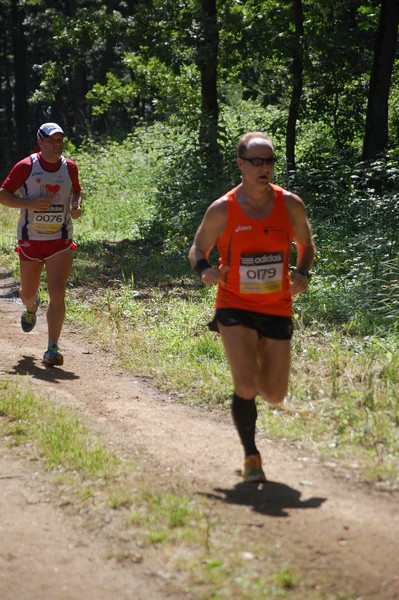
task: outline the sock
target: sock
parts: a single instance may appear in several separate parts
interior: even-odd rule
[[[247,400],[240,397],[234,393],[231,407],[233,420],[240,438],[242,444],[244,448],[245,456],[260,454],[255,443],[255,433],[257,413],[255,398]]]

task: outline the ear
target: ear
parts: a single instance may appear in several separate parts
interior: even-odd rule
[[[240,170],[242,170],[243,162],[243,160],[239,157],[236,158],[237,165]]]

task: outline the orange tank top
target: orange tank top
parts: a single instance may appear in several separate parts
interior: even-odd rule
[[[272,212],[265,219],[257,220],[249,217],[242,211],[236,196],[236,187],[226,194],[228,203],[228,217],[225,229],[217,243],[220,268],[229,265],[229,269],[225,274],[223,280],[219,282],[216,297],[216,308],[234,308],[281,316],[292,316],[292,299],[289,289],[288,269],[293,240],[293,228],[287,213],[284,198],[284,190],[278,186],[272,185],[274,193],[274,206]]]

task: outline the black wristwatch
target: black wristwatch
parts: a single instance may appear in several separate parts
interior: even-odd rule
[[[305,277],[306,277],[308,281],[311,279],[312,274],[306,268],[302,267],[296,267],[295,271],[293,272],[298,273],[299,273]]]

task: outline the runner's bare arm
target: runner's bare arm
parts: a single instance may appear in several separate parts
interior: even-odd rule
[[[80,217],[82,213],[82,205],[83,195],[82,190],[72,194],[71,199],[71,216],[74,220]]]
[[[222,198],[212,203],[207,210],[195,236],[193,244],[189,252],[189,261],[194,270],[196,270],[204,283],[211,285],[217,283],[219,279],[220,272],[217,266],[206,265],[210,252],[216,244],[217,240],[222,233],[225,227],[227,219],[227,201]],[[204,265],[198,270],[198,265]]]
[[[287,210],[294,232],[294,238],[297,248],[297,260],[296,267],[299,271],[293,273],[291,277],[291,293],[294,295],[306,291],[308,280],[305,274],[301,274],[300,269],[305,272],[309,271],[313,263],[315,250],[310,224],[308,220],[305,206],[301,198],[295,194],[290,193],[285,196]]]
[[[49,207],[51,203],[51,199],[47,197],[40,197],[33,200],[22,198],[7,190],[3,188],[0,188],[0,204],[8,207],[20,209],[29,208],[27,209],[41,210],[45,210]]]

